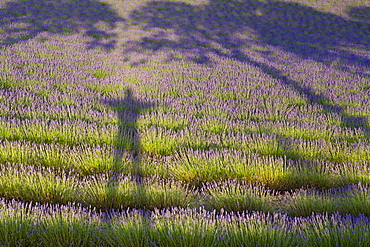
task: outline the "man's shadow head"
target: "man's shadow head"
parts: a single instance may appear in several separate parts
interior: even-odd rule
[[[103,99],[102,103],[108,106],[113,110],[117,117],[117,124],[118,128],[115,139],[114,144],[116,151],[116,156],[121,156],[120,153],[124,150],[132,152],[133,159],[140,152],[142,151],[141,144],[140,136],[137,122],[140,116],[146,111],[155,106],[154,103],[142,100],[136,97],[131,89],[126,89],[122,97]]]

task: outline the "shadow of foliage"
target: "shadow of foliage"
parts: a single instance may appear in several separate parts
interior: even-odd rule
[[[250,41],[237,35],[246,30],[251,30],[266,44],[274,46],[295,54],[305,59],[311,59],[322,62],[340,61],[344,63],[365,64],[370,64],[370,60],[362,56],[342,50],[338,51],[336,47],[344,45],[356,45],[370,50],[370,25],[362,22],[347,20],[339,16],[329,13],[321,12],[313,8],[296,3],[277,1],[237,0],[226,1],[220,0],[212,0],[206,5],[194,6],[184,2],[160,1],[149,2],[139,9],[132,12],[130,18],[134,23],[139,24],[145,29],[158,28],[173,30],[179,41],[171,41],[162,33],[154,34],[150,37],[143,38],[140,42],[142,48],[156,51],[163,48],[180,49],[187,53],[189,59],[196,60],[193,53],[197,53],[198,57],[203,57],[202,62],[210,61],[206,53],[210,51],[216,54],[238,59],[243,56],[238,49],[244,46],[250,46]],[[356,13],[365,13],[361,18],[366,18],[367,9],[359,8]],[[224,52],[225,49],[234,51],[231,55]],[[220,48],[213,48],[216,44]]]
[[[113,38],[116,34],[109,32],[115,27],[118,22],[124,22],[124,19],[119,16],[108,4],[94,0],[77,0],[20,0],[6,2],[0,9],[0,47],[21,42],[33,38],[43,32],[66,35],[81,32],[93,38],[93,40],[87,44],[88,48],[100,47],[106,49],[114,47],[116,42]],[[103,29],[97,26],[102,23],[105,23],[107,27]],[[110,42],[103,42],[103,39],[110,39]]]
[[[348,15],[353,18],[359,21],[365,22],[369,24],[370,24],[370,7],[365,7],[365,6],[363,7],[350,7],[347,12]]]
[[[245,48],[251,48],[257,40],[265,45],[275,47],[304,59],[308,59],[327,64],[335,64],[339,66],[354,66],[360,69],[359,76],[370,77],[369,72],[370,59],[362,54],[339,47],[352,48],[358,48],[370,53],[370,25],[362,21],[349,20],[334,14],[320,11],[297,3],[280,1],[234,0],[227,1],[221,0],[210,0],[204,5],[193,5],[179,1],[152,1],[131,12],[129,17],[131,22],[146,30],[171,30],[168,35],[165,31],[158,31],[137,41],[129,43],[125,53],[141,50],[181,52],[185,60],[212,65],[211,54],[248,63],[259,68],[266,74],[286,85],[297,92],[312,103],[320,105],[325,112],[336,112],[341,116],[342,126],[352,128],[361,128],[370,136],[369,127],[365,118],[347,115],[344,107],[331,103],[325,95],[317,93],[313,89],[286,76],[282,71],[267,63],[258,61],[245,52]],[[361,20],[367,17],[367,8],[350,9],[350,14],[360,16]],[[176,40],[170,39],[169,34],[176,36]],[[263,55],[269,51],[256,51]],[[168,55],[170,59],[177,59],[171,55]],[[250,33],[246,36],[242,34],[246,32]]]

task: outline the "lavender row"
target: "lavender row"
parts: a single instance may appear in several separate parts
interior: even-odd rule
[[[138,137],[134,131],[125,131],[120,140],[113,140],[112,145],[102,145],[87,143],[81,143],[74,145],[64,145],[56,142],[50,144],[20,141],[1,141],[0,146],[0,154],[1,162],[12,162],[30,164],[36,164],[47,167],[57,167],[75,172],[83,175],[99,173],[114,169],[118,172],[127,174],[133,164],[132,152],[138,154],[141,169],[143,174],[150,175],[158,175],[164,177],[174,176],[176,179],[194,183],[219,180],[224,178],[266,183],[271,187],[277,189],[283,189],[298,188],[302,186],[325,187],[334,187],[349,183],[368,182],[368,155],[367,144],[356,143],[352,144],[317,141],[297,140],[262,134],[239,136],[231,140],[227,135],[206,135],[202,132],[195,133],[188,130],[175,132],[152,127],[148,129]]]
[[[238,150],[223,150],[217,151],[189,150],[181,150],[171,159],[159,162],[167,162],[163,164],[168,166],[172,175],[178,179],[194,184],[211,181],[216,181],[224,179],[235,179],[255,183],[262,183],[271,188],[279,190],[286,190],[303,187],[328,188],[344,186],[349,184],[361,182],[368,183],[368,163],[352,163],[344,162],[339,164],[321,160],[294,160],[283,157],[261,156],[257,154]]]
[[[7,198],[30,202],[51,203],[60,203],[64,204],[70,202],[79,203],[83,205],[102,209],[137,208],[145,208],[150,209],[177,206],[186,207],[196,202],[196,193],[191,193],[186,186],[172,180],[163,180],[153,177],[138,181],[139,177],[135,174],[130,174],[130,176],[124,176],[116,172],[111,171],[104,174],[83,177],[77,176],[71,172],[65,172],[64,170],[6,163],[1,165],[1,179],[0,184],[1,196]]]
[[[57,244],[87,246],[95,245],[104,246],[160,246],[175,242],[177,246],[242,246],[247,243],[253,246],[260,245],[283,246],[318,246],[335,244],[340,245],[368,246],[369,242],[368,236],[369,222],[368,217],[361,216],[342,216],[335,214],[331,216],[317,214],[307,217],[288,217],[284,214],[278,213],[265,214],[257,213],[218,213],[214,211],[207,211],[202,208],[196,209],[171,208],[150,213],[138,210],[129,210],[121,212],[100,213],[90,208],[84,208],[78,205],[57,206],[16,202],[2,200],[1,219],[2,231],[9,234],[1,234],[1,244],[25,246],[30,245],[52,245]]]
[[[122,114],[120,120],[115,125],[113,118],[111,124],[105,123],[97,123],[80,120],[64,120],[28,119],[22,120],[18,118],[14,118],[4,117],[0,119],[1,140],[18,140],[29,141],[37,143],[54,143],[67,144],[72,146],[81,144],[102,145],[118,145],[116,133],[131,129],[136,129],[145,133],[149,127],[156,127],[161,128],[177,132],[181,130],[194,130],[199,129],[217,135],[228,135],[231,142],[234,133],[251,134],[256,133],[263,134],[277,134],[282,139],[291,137],[304,140],[325,140],[329,143],[334,142],[350,142],[350,143],[362,141],[367,144],[368,135],[359,129],[355,130],[349,128],[343,129],[337,126],[328,126],[324,124],[309,124],[285,122],[259,121],[261,122],[247,121],[228,121],[218,117],[206,117],[202,119],[197,119],[183,114],[157,113],[153,113],[142,115],[139,119],[135,120],[132,116],[128,115],[124,118]]]
[[[127,176],[112,172],[107,172],[103,174],[85,177],[80,177],[62,170],[14,164],[5,164],[1,166],[0,195],[5,198],[30,202],[49,203],[67,203],[71,202],[106,210],[113,209],[138,208],[152,210],[156,208],[179,207],[203,207],[210,210],[233,212],[253,211],[274,212],[283,212],[293,216],[308,216],[315,212],[332,214],[336,213],[357,215],[359,214],[370,215],[369,192],[369,186],[361,184],[321,191],[310,189],[295,190],[285,194],[267,188],[262,184],[254,184],[232,180],[204,183],[198,188],[170,179],[163,179],[156,177],[152,177],[144,179],[133,173]]]
[[[280,111],[272,108],[266,109],[247,108],[242,111],[236,107],[224,108],[216,108],[207,104],[197,107],[189,105],[186,115],[183,111],[173,110],[174,115],[184,119],[179,121],[180,129],[187,126],[212,131],[216,133],[233,131],[242,132],[276,132],[283,135],[287,135],[297,137],[332,140],[330,139],[347,139],[351,142],[365,140],[369,138],[366,128],[338,127],[342,124],[339,116],[323,114],[314,116],[309,113],[305,114],[301,113],[289,119],[290,115],[286,115],[284,111]],[[133,125],[161,125],[166,128],[166,123],[172,125],[165,120],[159,120],[159,116],[165,116],[172,111],[171,107],[167,106],[147,109],[148,113],[142,112],[143,115],[135,122],[138,113],[127,111],[120,111],[120,119],[117,118],[117,113],[114,108],[110,109],[105,105],[95,105],[85,101],[84,107],[80,107],[72,105],[57,106],[33,101],[31,97],[12,101],[10,96],[5,93],[1,97],[7,101],[1,103],[2,115],[5,121],[10,118],[14,118],[16,127],[17,118],[24,119],[44,119],[45,122],[64,122],[84,121],[88,123],[92,126],[96,125],[101,126],[122,124],[123,121],[134,121]],[[232,120],[229,112],[233,112],[234,116]],[[171,116],[169,121],[174,121]],[[183,104],[178,106],[185,107]],[[123,110],[125,106],[121,106]]]

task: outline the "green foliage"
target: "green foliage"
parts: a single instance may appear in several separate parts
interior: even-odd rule
[[[228,212],[258,211],[269,212],[273,212],[275,209],[272,203],[272,199],[273,195],[270,191],[260,186],[252,186],[251,184],[239,183],[236,181],[229,181],[225,183],[220,183],[208,184],[204,187],[208,189],[209,198],[205,199],[205,208],[210,210],[215,209],[220,211],[222,209]]]
[[[103,69],[99,69],[97,70],[96,70],[92,72],[95,77],[100,79],[104,79],[110,76],[114,75],[114,72],[105,70]]]

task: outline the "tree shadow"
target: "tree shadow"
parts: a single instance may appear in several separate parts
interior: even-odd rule
[[[259,40],[266,44],[297,56],[302,59],[308,59],[330,65],[335,63],[338,67],[355,66],[359,75],[370,78],[370,59],[362,54],[350,48],[360,49],[366,53],[370,52],[370,25],[363,21],[354,21],[329,13],[319,11],[313,8],[296,3],[279,1],[237,0],[210,0],[207,4],[194,6],[184,2],[158,1],[149,2],[130,14],[131,21],[145,29],[169,29],[176,35],[176,40],[172,39],[163,32],[157,32],[140,40],[129,43],[125,52],[129,53],[137,49],[154,51],[165,50],[174,50],[182,53],[185,59],[198,63],[212,64],[211,55],[215,54],[221,57],[229,58],[248,63],[260,69],[266,74],[279,81],[298,93],[310,102],[320,105],[326,113],[334,112],[339,113],[343,127],[362,129],[370,137],[370,130],[366,118],[349,115],[345,112],[345,108],[330,101],[325,95],[317,93],[314,89],[304,85],[286,76],[282,71],[267,63],[258,61],[243,51],[244,47],[253,47],[253,40],[239,35],[247,30],[255,34]],[[367,17],[367,8],[353,8],[349,10],[349,14],[366,12],[357,19],[362,20]],[[169,59],[174,59],[170,54]],[[266,50],[260,53],[265,54]]]
[[[117,190],[119,174],[123,172],[131,174],[131,181],[134,182],[135,186],[133,193],[140,198],[145,201],[146,194],[145,189],[145,185],[143,184],[144,174],[141,163],[141,158],[142,150],[140,136],[137,130],[137,121],[142,111],[153,106],[153,104],[149,102],[144,102],[134,98],[132,89],[126,89],[124,97],[119,99],[110,99],[103,102],[111,107],[117,114],[119,123],[118,124],[119,128],[114,142],[114,156],[112,168],[109,172],[109,179],[107,187],[107,194],[114,200],[118,192]],[[129,152],[130,158],[129,156],[131,167],[124,166],[124,157]],[[130,169],[128,171],[124,169]]]
[[[370,24],[370,7],[362,6],[364,7],[353,7],[349,8],[347,12],[349,16],[356,20],[364,22],[368,22],[366,23]]]
[[[81,32],[93,39],[85,45],[89,48],[99,47],[107,50],[115,47],[117,41],[113,38],[117,35],[112,31],[119,22],[124,22],[124,19],[119,16],[108,4],[97,0],[20,0],[16,1],[10,1],[4,4],[0,9],[0,48],[5,46],[22,42],[33,38],[43,32],[54,34],[59,34],[68,35]]]
[[[370,60],[362,56],[345,51],[333,52],[338,46],[352,44],[369,50],[370,38],[370,25],[359,21],[351,21],[330,13],[320,12],[311,7],[301,5],[297,3],[291,3],[280,1],[237,0],[226,1],[220,0],[210,0],[207,5],[193,6],[184,2],[154,1],[148,3],[139,9],[132,12],[129,18],[135,23],[140,24],[147,29],[156,28],[173,29],[179,41],[172,41],[160,34],[154,34],[141,40],[141,48],[148,49],[155,51],[164,48],[179,49],[186,50],[191,53],[191,48],[195,50],[206,58],[207,49],[213,52],[223,54],[222,49],[208,49],[213,42],[227,49],[238,49],[244,45],[249,45],[248,40],[237,37],[237,34],[246,29],[253,29],[264,43],[281,48],[286,51],[291,52],[305,59],[311,59],[322,62],[327,62],[340,60],[341,62],[370,64]],[[350,13],[366,12],[366,8],[351,8]],[[226,56],[238,59],[238,53]]]

